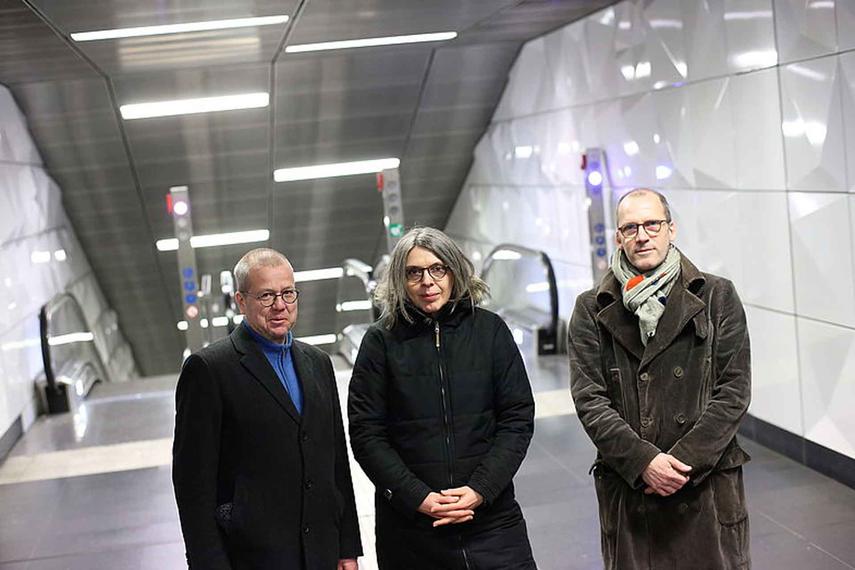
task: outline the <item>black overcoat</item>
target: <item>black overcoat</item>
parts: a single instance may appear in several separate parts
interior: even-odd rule
[[[202,570],[236,569],[276,569],[335,570],[339,558],[355,558],[361,554],[359,531],[334,372],[329,357],[319,349],[294,340],[291,349],[292,358],[304,395],[304,410],[300,416],[265,355],[242,325],[229,336],[188,357],[180,376],[176,396],[176,423],[173,453],[173,479],[189,567]]]
[[[749,339],[743,307],[731,281],[700,271],[683,255],[680,275],[669,296],[655,335],[645,347],[641,341],[637,317],[623,306],[620,283],[609,271],[598,286],[578,297],[569,329],[571,388],[578,416],[598,450],[594,473],[599,506],[603,554],[606,570],[662,570],[666,569],[721,570],[744,569],[750,566],[748,522],[741,467],[749,458],[736,441],[737,428],[749,405],[751,382]],[[692,466],[689,483],[670,497],[643,494],[642,471],[661,450]]]
[[[375,485],[377,554],[381,570],[529,569],[535,567],[521,510],[515,499],[512,479],[524,458],[533,433],[534,402],[522,358],[507,326],[497,315],[464,302],[454,306],[447,304],[434,319],[421,314],[413,324],[400,320],[391,331],[378,324],[371,327],[362,342],[351,380],[348,407],[351,441],[355,457]],[[433,519],[416,511],[429,492],[468,485],[484,497],[485,503],[476,509],[474,521],[432,529]]]

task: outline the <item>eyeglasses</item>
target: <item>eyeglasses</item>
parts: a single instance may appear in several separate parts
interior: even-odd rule
[[[413,283],[421,281],[423,278],[425,270],[435,280],[443,279],[450,269],[445,265],[439,264],[435,264],[428,267],[420,267],[410,266],[406,267],[405,274],[407,281]]]
[[[299,291],[295,289],[290,289],[279,292],[281,293],[265,292],[259,295],[250,295],[260,303],[264,307],[270,307],[275,304],[277,297],[281,297],[284,303],[288,304],[292,304],[296,302],[299,295]]]
[[[636,223],[628,223],[618,228],[618,230],[624,238],[630,239],[636,237],[640,227],[644,228],[646,234],[651,237],[656,236],[661,230],[663,224],[670,223],[671,220],[663,219],[661,220],[647,220],[640,224]]]

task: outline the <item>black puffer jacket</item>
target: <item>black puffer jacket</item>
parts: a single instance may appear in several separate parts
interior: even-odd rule
[[[454,307],[447,304],[435,319],[422,315],[412,325],[402,320],[390,331],[377,324],[369,329],[360,348],[350,385],[349,412],[351,442],[355,457],[376,487],[378,561],[382,568],[400,569],[534,568],[522,514],[514,498],[512,479],[524,458],[533,433],[534,402],[524,366],[509,329],[497,315],[464,302]],[[485,497],[472,522],[433,528],[433,519],[416,511],[429,492],[467,485]]]

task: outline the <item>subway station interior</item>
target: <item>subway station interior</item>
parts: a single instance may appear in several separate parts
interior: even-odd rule
[[[294,337],[330,354],[343,409],[360,341],[378,314],[371,296],[398,238],[416,225],[440,228],[458,244],[492,292],[484,306],[504,318],[523,357],[535,400],[534,437],[514,481],[538,569],[603,569],[597,497],[590,469],[597,452],[578,418],[571,393],[567,330],[577,296],[597,285],[615,248],[617,198],[635,188],[652,188],[667,197],[678,232],[674,243],[700,270],[732,280],[746,313],[751,349],[751,404],[739,427],[750,528],[750,567],[762,570],[855,570],[855,2],[846,0],[79,0],[0,0],[0,570],[186,569],[187,563],[171,474],[177,379],[185,357],[242,325],[231,271],[244,253],[259,246],[284,252],[293,266],[300,298]],[[350,457],[364,554],[358,568],[376,570],[374,484]]]

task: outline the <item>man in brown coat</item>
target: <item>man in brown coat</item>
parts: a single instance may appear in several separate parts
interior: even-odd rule
[[[665,197],[651,190],[637,189],[622,197],[617,209],[617,248],[609,271],[597,287],[578,296],[569,330],[571,388],[579,419],[598,450],[594,471],[601,527],[602,551],[606,569],[659,570],[668,569],[717,570],[750,568],[749,531],[741,467],[750,458],[738,445],[735,434],[750,401],[750,351],[744,311],[731,281],[701,272],[672,244],[677,232]]]

